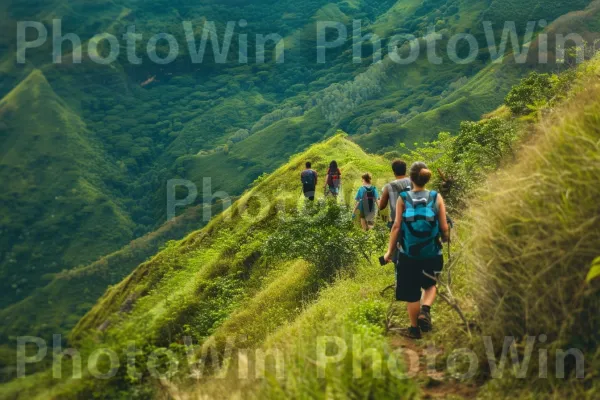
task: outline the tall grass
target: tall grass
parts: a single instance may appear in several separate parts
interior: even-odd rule
[[[581,381],[553,379],[554,373],[548,373],[548,379],[538,379],[537,370],[531,369],[531,379],[519,383],[547,395],[548,387],[569,387],[578,393],[591,396],[598,383],[593,380],[600,361],[597,349],[600,327],[600,287],[585,284],[585,277],[594,258],[600,254],[600,101],[600,86],[594,72],[593,79],[581,86],[587,88],[539,125],[535,141],[514,165],[488,181],[483,193],[472,205],[469,217],[472,243],[467,246],[466,261],[473,266],[470,282],[478,308],[483,334],[492,337],[493,343],[501,348],[505,337],[512,336],[519,341],[528,336],[547,335],[547,342],[544,346],[551,350],[575,348],[582,350],[586,358],[586,379]],[[549,359],[549,371],[553,370],[555,360]],[[567,373],[574,373],[567,362]]]

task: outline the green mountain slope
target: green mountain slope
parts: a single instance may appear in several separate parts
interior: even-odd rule
[[[578,69],[574,87],[567,93],[561,93],[567,100],[544,107],[540,121],[532,130],[534,136],[520,156],[499,173],[488,180],[466,214],[462,259],[465,275],[464,286],[471,288],[465,301],[478,304],[475,314],[482,332],[470,342],[482,361],[484,350],[482,338],[489,338],[494,344],[494,351],[498,353],[505,338],[513,337],[522,349],[529,338],[542,337],[528,343],[533,354],[547,354],[547,360],[532,356],[531,363],[521,375],[507,374],[501,379],[489,379],[481,395],[489,398],[509,396],[516,398],[595,398],[598,392],[598,381],[595,376],[600,364],[598,345],[600,286],[598,281],[586,281],[588,274],[599,254],[600,232],[597,227],[600,210],[598,203],[600,168],[600,134],[597,128],[600,116],[599,85],[600,60],[598,56]],[[560,356],[564,348],[577,355],[577,361]],[[481,375],[489,374],[489,367],[480,362]],[[524,357],[525,351],[518,350],[519,357]],[[463,338],[456,347],[468,341]],[[547,378],[541,376],[547,367]]]
[[[202,276],[216,278],[222,274],[259,274],[253,278],[258,279],[266,266],[260,258],[260,253],[256,254],[265,238],[275,229],[278,222],[274,217],[278,208],[289,213],[302,204],[299,183],[299,176],[305,161],[310,160],[316,170],[324,171],[330,159],[336,159],[341,167],[344,175],[344,199],[352,200],[355,186],[360,185],[360,175],[369,170],[375,177],[377,183],[389,179],[389,167],[383,158],[366,154],[357,146],[338,134],[324,143],[312,146],[307,152],[296,156],[242,196],[231,208],[218,216],[204,229],[192,234],[180,242],[171,244],[168,249],[143,265],[117,287],[110,290],[92,311],[83,318],[73,332],[73,337],[77,338],[115,318],[118,322],[119,310],[127,298],[144,298],[145,309],[130,314],[124,322],[128,328],[145,335],[153,331],[159,331],[162,323],[160,316],[169,314],[170,318],[176,318],[174,311],[165,310],[165,299],[150,294],[162,292],[154,285],[166,285],[173,288],[185,280],[189,284],[182,287],[183,293],[171,293],[176,297],[184,295],[187,290],[194,290],[195,283],[188,278],[192,276]],[[134,319],[136,315],[145,320],[144,327]],[[153,321],[149,321],[147,312],[157,318]],[[178,307],[183,306],[177,302],[166,301]],[[258,229],[255,238],[249,231]],[[154,323],[159,325],[155,328],[148,328]],[[245,273],[237,268],[248,269]],[[173,273],[173,282],[169,274]],[[242,247],[242,252],[236,255]]]
[[[510,3],[495,2],[481,14],[475,14],[469,24],[475,26],[471,32],[479,39],[481,49],[487,48],[487,41],[482,40],[481,25],[482,21],[490,21],[496,26],[503,26],[504,21],[519,21],[523,16],[519,10],[536,10],[536,18],[552,22],[540,33],[548,36],[547,52],[540,52],[538,37],[528,44],[529,48],[527,60],[524,64],[517,64],[509,53],[503,63],[488,64],[470,77],[462,76],[460,70],[451,78],[445,80],[445,91],[432,93],[428,101],[434,104],[428,109],[423,107],[416,112],[405,107],[408,118],[399,116],[377,125],[366,134],[359,135],[356,140],[363,148],[374,151],[384,148],[393,151],[395,146],[401,143],[411,146],[416,142],[424,142],[434,138],[442,131],[456,132],[462,120],[478,120],[483,115],[493,110],[499,105],[510,88],[522,77],[532,70],[555,72],[568,67],[556,63],[556,35],[578,34],[591,44],[597,38],[597,21],[600,10],[600,2],[595,1],[573,4],[574,11],[566,10],[563,4],[557,4],[540,12],[541,2],[519,2],[518,6]],[[386,103],[378,102],[377,112],[384,115],[390,111]],[[548,61],[544,64],[540,63],[540,54],[544,54]],[[415,101],[404,103],[414,108]],[[496,43],[500,41],[499,33],[496,33]],[[415,75],[409,75],[412,80]]]
[[[3,144],[0,156],[0,174],[3,182],[2,201],[2,230],[1,289],[4,294],[0,303],[3,307],[26,295],[41,285],[47,275],[87,263],[118,248],[123,241],[131,237],[133,223],[113,197],[104,180],[107,176],[119,174],[117,168],[102,158],[102,149],[91,136],[84,123],[53,90],[40,70],[35,70],[23,82],[0,101],[0,114],[2,118],[1,136]]]
[[[105,292],[106,288],[119,282],[125,277],[138,265],[156,253],[166,241],[179,239],[189,232],[203,225],[202,214],[197,208],[192,208],[156,231],[135,240],[121,249],[102,257],[88,265],[59,273],[45,286],[39,288],[22,300],[5,308],[0,311],[1,328],[0,326],[1,343],[14,343],[16,337],[30,335],[50,339],[54,333],[66,335]]]
[[[390,179],[389,164],[383,158],[365,154],[360,148],[343,137],[338,135],[324,143],[313,146],[307,152],[292,158],[290,162],[259,183],[232,205],[231,209],[219,215],[205,228],[188,236],[182,241],[169,243],[166,248],[149,261],[139,266],[128,278],[108,291],[98,303],[79,323],[71,335],[71,343],[89,349],[101,336],[108,343],[116,344],[126,337],[138,337],[144,345],[160,345],[180,340],[187,334],[198,340],[207,337],[227,321],[222,329],[234,330],[240,319],[249,318],[247,307],[254,308],[271,321],[272,329],[291,316],[287,313],[297,314],[299,302],[313,298],[326,277],[309,265],[296,262],[280,262],[262,253],[265,239],[278,230],[280,221],[277,215],[279,209],[290,216],[297,207],[303,207],[299,186],[299,175],[305,161],[310,159],[318,170],[323,171],[330,160],[334,158],[340,163],[344,178],[343,191],[345,199],[351,200],[364,170],[373,173],[378,185]],[[74,389],[84,395],[90,390],[113,390],[108,387],[93,389],[86,384],[82,387],[61,384],[51,389],[53,393],[73,394]],[[267,332],[257,325],[250,340],[259,343]],[[263,305],[265,301],[273,301],[272,296],[276,296],[277,306],[271,310]],[[34,379],[42,379],[35,390],[38,394],[45,386],[43,373]],[[226,320],[231,313],[235,318]],[[244,299],[251,301],[249,306]]]
[[[448,261],[440,291],[469,318],[465,322],[440,298],[435,305],[436,330],[419,344],[396,339],[390,331],[392,345],[424,351],[433,343],[443,343],[442,363],[436,362],[434,369],[445,377],[435,378],[434,390],[429,379],[420,385],[421,395],[466,398],[594,398],[599,390],[595,375],[599,364],[598,341],[600,290],[598,279],[585,282],[590,269],[597,264],[600,233],[596,227],[599,214],[598,197],[600,162],[598,121],[600,113],[598,99],[600,58],[596,57],[577,69],[554,79],[553,83],[545,87],[547,94],[537,99],[538,109],[525,111],[525,117],[502,110],[475,125],[485,129],[478,132],[474,125],[465,122],[458,137],[441,139],[406,155],[407,159],[426,159],[430,167],[452,172],[453,157],[461,155],[460,168],[466,169],[473,186],[453,189],[472,200],[458,222],[458,232],[454,234],[453,262]],[[291,322],[278,324],[259,346],[262,350],[285,349],[286,377],[278,380],[275,368],[265,381],[239,379],[239,375],[214,375],[189,387],[184,384],[166,386],[167,395],[205,395],[216,398],[247,394],[261,398],[297,397],[309,393],[323,399],[334,392],[344,399],[358,393],[388,398],[411,397],[412,388],[391,388],[386,378],[376,381],[386,388],[385,395],[368,379],[349,379],[343,371],[357,368],[356,353],[364,354],[364,342],[358,351],[354,341],[347,355],[319,381],[314,342],[319,335],[336,335],[348,344],[350,333],[373,338],[380,346],[385,340],[372,331],[374,320],[382,327],[394,322],[394,314],[400,312],[400,324],[406,324],[405,313],[378,303],[379,289],[385,287],[387,278],[380,268],[364,264],[353,278],[336,281]],[[271,288],[247,303],[249,309],[232,313],[210,338],[222,346],[231,335],[255,332],[256,326],[270,326],[268,313],[288,297]],[[515,339],[514,353],[523,361],[530,354],[536,354],[522,371],[494,371],[488,358],[501,354],[508,338]],[[472,349],[476,362],[457,368],[451,359]],[[447,384],[475,366],[475,376],[462,378],[464,386]],[[559,371],[563,349],[583,357],[564,359],[564,377]],[[284,278],[302,287],[302,268],[296,265],[296,275]],[[511,94],[519,93],[527,83],[525,79]],[[341,346],[337,341],[330,349],[332,354]],[[500,152],[495,139],[507,146]],[[477,177],[481,169],[493,174]],[[492,339],[493,350],[483,344]],[[530,87],[527,97],[537,93]],[[417,373],[412,382],[424,378]],[[531,352],[526,349],[535,338]],[[257,360],[248,356],[250,366]],[[361,325],[348,325],[348,319]],[[490,155],[501,156],[493,162]],[[273,369],[276,362],[266,364]],[[500,122],[515,126],[508,128]]]
[[[367,153],[340,134],[292,158],[272,174],[261,179],[225,212],[181,241],[173,242],[104,295],[72,332],[68,342],[86,356],[101,347],[111,347],[126,365],[126,348],[135,342],[139,377],[132,377],[122,368],[110,380],[92,379],[86,371],[82,380],[55,380],[50,369],[0,387],[0,394],[11,398],[155,397],[207,396],[211,398],[234,398],[242,395],[259,398],[347,396],[409,398],[433,394],[474,396],[479,389],[482,395],[544,396],[552,390],[577,397],[593,395],[597,385],[591,380],[537,379],[537,369],[528,381],[515,382],[511,377],[490,380],[483,353],[474,383],[448,383],[448,379],[436,377],[435,386],[418,384],[420,376],[409,380],[397,378],[405,367],[403,361],[388,362],[401,346],[424,351],[423,346],[394,337],[387,328],[407,323],[404,311],[395,310],[379,292],[394,279],[393,267],[380,267],[376,262],[388,235],[382,223],[367,235],[358,230],[343,202],[351,202],[362,171],[373,172],[378,187],[389,180],[389,160]],[[539,112],[525,110],[525,118],[509,113],[515,94],[534,96],[541,91],[522,92],[528,81],[513,89],[505,110],[477,123],[464,123],[458,136],[441,135],[438,141],[405,154],[406,160],[426,160],[431,167],[455,174],[459,185],[444,197],[453,205],[457,196],[468,196],[472,200],[467,219],[460,218],[454,248],[452,295],[444,285],[441,290],[478,323],[465,326],[452,307],[438,300],[433,314],[438,328],[427,338],[444,344],[445,358],[456,348],[485,349],[474,335],[477,328],[490,333],[501,345],[503,335],[548,334],[550,348],[573,345],[586,351],[586,372],[592,377],[597,361],[597,286],[583,284],[597,243],[597,231],[589,229],[598,213],[594,197],[597,191],[597,123],[598,58],[575,71],[541,83],[544,95],[533,99],[544,108]],[[343,193],[339,201],[303,203],[298,177],[307,159],[321,172],[333,157],[342,165]],[[374,378],[369,371],[357,378],[355,368],[372,369],[371,363],[359,362],[349,356],[330,364],[320,378],[317,347],[327,336],[333,353],[343,340],[351,354],[374,347],[386,362],[380,378]],[[162,380],[151,379],[146,367],[153,352],[163,354],[168,348],[179,361],[178,374]],[[285,377],[277,377],[277,355],[266,361],[266,379],[238,379],[246,365],[261,377],[261,353],[281,349],[285,367]],[[533,188],[517,198],[505,188],[529,185]],[[484,192],[476,192],[486,174],[506,164],[498,173],[492,174]],[[555,301],[534,301],[561,292],[560,285],[573,286]],[[541,256],[550,242],[555,250],[550,260]],[[69,371],[72,363],[63,360],[63,370]],[[202,367],[202,377],[188,379]],[[570,229],[556,229],[557,220]],[[547,283],[539,274],[553,274]],[[554,315],[565,312],[559,325]],[[229,350],[235,357],[224,362]],[[200,357],[205,363],[190,366]],[[576,309],[563,308],[566,301]],[[569,193],[582,194],[572,200]],[[195,347],[184,346],[189,339]]]
[[[442,48],[451,34],[471,30],[481,42],[482,32],[474,29],[485,18],[501,25],[505,19],[532,15],[565,24],[549,26],[553,31],[595,32],[596,8],[567,15],[571,10],[582,10],[589,1],[559,2],[497,0],[492,2],[458,1],[326,1],[197,2],[189,0],[149,2],[122,0],[95,2],[58,0],[50,2],[5,2],[0,7],[1,30],[0,95],[7,94],[0,119],[3,183],[2,256],[0,267],[4,295],[0,308],[26,299],[0,316],[12,322],[0,334],[0,340],[7,340],[17,332],[45,332],[68,329],[110,283],[128,273],[166,240],[181,237],[185,232],[161,235],[138,256],[113,259],[110,279],[80,279],[85,268],[76,272],[72,288],[67,289],[67,274],[47,275],[90,264],[93,271],[102,271],[103,258],[149,232],[159,229],[166,219],[166,181],[175,178],[187,179],[199,186],[204,178],[211,178],[213,192],[221,190],[238,197],[259,175],[276,170],[291,156],[332,135],[340,128],[351,134],[362,147],[372,152],[396,151],[399,143],[421,142],[435,138],[440,130],[456,132],[461,120],[475,119],[499,105],[509,88],[531,65],[517,68],[510,64],[489,66],[481,59],[467,66],[454,64],[432,65],[421,59],[412,65],[371,65],[371,49],[365,44],[362,64],[352,64],[350,34],[345,45],[328,53],[328,63],[316,63],[315,21],[333,18],[349,25],[354,18],[363,21],[363,35],[373,31],[382,37],[384,48],[393,33],[410,33],[420,37],[434,23],[443,33]],[[157,65],[146,60],[140,65],[130,64],[123,50],[116,62],[108,66],[96,65],[85,58],[81,65],[70,62],[73,49],[65,43],[63,65],[50,64],[50,42],[29,52],[27,66],[15,65],[14,47],[17,20],[40,20],[50,27],[52,18],[63,18],[63,32],[73,31],[80,35],[84,50],[91,35],[106,31],[120,38],[131,23],[146,39],[153,33],[171,32],[179,39],[181,55],[172,65]],[[232,57],[226,64],[216,64],[209,48],[205,64],[191,65],[180,22],[191,20],[199,37],[204,20],[215,21],[220,34],[225,30],[225,21],[248,20],[247,30],[236,28],[232,43]],[[239,34],[280,33],[286,40],[285,64],[272,63],[273,46],[266,46],[266,64],[255,64],[253,43],[249,44],[250,61],[246,64],[237,61]],[[47,294],[54,302],[61,290],[73,295],[88,282],[92,285],[80,306],[75,308],[64,298],[56,309],[56,315],[34,316],[33,310],[47,310]],[[66,144],[45,133],[50,126],[69,140]],[[48,107],[36,103],[38,92],[48,99]],[[140,54],[147,52],[144,40],[135,49]]]

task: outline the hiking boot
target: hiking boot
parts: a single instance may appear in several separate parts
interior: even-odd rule
[[[410,326],[405,330],[401,331],[401,335],[408,338],[413,339],[421,339],[421,331],[419,327],[414,327]]]
[[[424,332],[430,332],[432,329],[432,323],[430,313],[426,311],[421,310],[421,311],[418,317],[418,327]]]

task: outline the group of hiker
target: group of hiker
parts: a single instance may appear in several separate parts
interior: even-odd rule
[[[371,185],[371,174],[365,173],[362,177],[362,185],[359,189],[355,197],[356,203],[353,214],[355,216],[358,212],[360,216],[361,224],[364,230],[368,230],[374,226],[376,216],[380,198],[376,187]],[[339,195],[342,181],[342,175],[337,163],[334,159],[330,163],[326,175],[325,183],[323,187],[325,196],[331,196],[336,197]],[[312,162],[306,162],[305,167],[301,174],[302,189],[305,197],[309,200],[313,202],[318,185],[318,173],[312,169]]]
[[[372,178],[369,173],[362,174],[362,184],[355,196],[355,205],[353,215],[359,214],[362,228],[367,231],[374,226],[378,208],[380,210],[390,207],[388,226],[390,233],[388,249],[385,255],[379,259],[382,265],[393,262],[396,270],[396,300],[406,302],[410,325],[403,333],[413,339],[421,338],[421,333],[432,331],[431,309],[437,294],[436,279],[443,267],[442,242],[449,242],[449,225],[444,201],[440,193],[424,188],[432,177],[432,173],[423,162],[415,162],[407,172],[407,164],[401,160],[395,160],[391,165],[395,178],[383,187],[381,197],[376,187],[371,184]],[[341,172],[336,162],[332,161],[328,169],[324,188],[326,196],[331,195],[336,196],[340,193],[341,181]],[[306,168],[301,174],[304,195],[308,200],[314,200],[318,174],[312,169],[311,162],[306,162]]]
[[[313,201],[314,199],[318,182],[318,175],[316,171],[312,169],[312,165],[311,162],[306,162],[304,171],[302,171],[301,176],[302,187],[304,195],[308,200]],[[331,162],[327,171],[326,179],[324,187],[325,192],[325,196],[329,195],[338,196],[341,185],[341,172],[335,160]]]

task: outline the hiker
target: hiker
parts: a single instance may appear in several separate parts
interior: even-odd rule
[[[399,251],[396,267],[396,300],[406,302],[411,325],[405,334],[411,338],[417,339],[421,337],[421,332],[429,332],[432,328],[430,312],[437,293],[436,281],[424,274],[434,277],[442,271],[443,265],[442,246],[441,241],[447,242],[449,238],[449,227],[447,222],[445,205],[442,196],[435,191],[426,190],[425,186],[431,178],[431,172],[423,162],[417,162],[412,165],[410,171],[410,179],[412,183],[412,190],[405,192],[401,192],[396,204],[396,214],[390,237],[388,250],[384,257],[384,262],[390,262],[397,247]]]
[[[335,160],[331,161],[331,162],[327,171],[327,178],[325,184],[325,197],[329,194],[333,195],[335,198],[339,193],[341,185],[341,172]]]
[[[353,215],[355,215],[357,210],[360,212],[360,219],[362,228],[366,231],[370,229],[374,226],[379,198],[379,194],[376,188],[371,185],[371,176],[369,173],[365,173],[362,177],[362,185],[359,189],[355,197],[356,203]]]
[[[394,160],[391,167],[396,179],[393,181],[385,185],[383,189],[379,206],[379,210],[384,210],[389,204],[390,208],[388,226],[391,229],[395,220],[397,200],[401,192],[408,191],[411,189],[411,180],[406,176],[407,166],[405,162],[401,160]]]
[[[303,191],[304,195],[308,200],[313,201],[314,199],[317,182],[317,172],[311,169],[311,162],[306,162],[305,165],[306,169],[302,171],[301,176],[301,180],[303,187]]]

